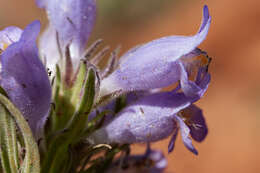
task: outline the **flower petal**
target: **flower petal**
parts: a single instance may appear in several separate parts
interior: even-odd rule
[[[154,150],[152,150],[151,152],[150,150],[149,157],[154,163],[154,167],[150,169],[150,171],[148,172],[153,173],[162,173],[165,168],[166,168],[168,163],[166,158],[164,156],[162,152]]]
[[[39,8],[45,8],[46,4],[46,2],[49,0],[36,0],[36,3]]]
[[[204,140],[208,133],[208,129],[204,118],[203,115],[202,110],[195,105],[192,104],[192,105],[188,107],[183,110],[181,111],[183,111],[190,117],[188,121],[188,126],[190,129],[190,134],[192,138],[198,142],[202,142]]]
[[[205,6],[203,12],[204,10],[204,15],[201,26],[198,33],[193,36],[173,36],[161,38],[135,48],[131,50],[127,53],[121,57],[119,64],[119,68],[101,82],[101,95],[105,95],[118,90],[128,91],[139,90],[143,90],[166,87],[176,82],[180,79],[179,65],[176,61],[182,57],[195,49],[206,37],[210,25],[211,19],[208,10],[207,6]]]
[[[50,0],[46,1],[37,1],[40,6],[45,8],[51,25],[55,28],[59,35],[60,43],[63,50],[69,43],[70,45],[71,55],[73,60],[78,62],[81,57],[82,52],[83,53],[86,46],[87,41],[89,37],[96,19],[96,4],[95,0]],[[50,56],[46,58],[51,58]]]
[[[5,49],[11,44],[18,41],[20,39],[22,32],[22,30],[21,29],[17,27],[11,26],[12,27],[8,27],[1,31],[0,32],[0,49],[4,50]]]
[[[43,65],[38,56],[38,50],[36,44],[36,40],[40,30],[40,25],[39,21],[35,21],[29,25],[25,28],[19,41],[10,45],[6,50],[2,53],[1,58],[2,67],[0,83],[7,93],[12,102],[16,105],[26,118],[35,135],[37,133],[38,127],[42,126],[47,116],[50,107],[51,97],[51,88],[47,73]]]
[[[175,142],[177,137],[178,132],[178,128],[176,128],[173,133],[170,141],[168,145],[168,151],[169,153],[173,151],[175,146]]]
[[[180,117],[176,116],[175,117],[175,118],[179,125],[180,129],[183,142],[187,149],[189,150],[196,155],[198,155],[198,152],[192,144],[191,138],[189,137],[190,131],[190,129],[188,127]]]
[[[48,67],[51,72],[55,72],[56,70],[56,64],[61,60],[62,56],[60,50],[59,46],[58,48],[58,43],[57,39],[56,32],[55,28],[51,26],[48,26],[42,34],[39,40],[39,53],[41,57],[46,63],[46,67]]]
[[[207,73],[206,68],[202,67],[199,70],[196,81],[194,82],[188,79],[188,75],[187,72],[184,67],[181,63],[179,63],[181,71],[181,78],[180,82],[182,91],[183,91],[186,96],[193,99],[193,102],[197,101],[199,99],[203,96],[207,89],[210,81],[210,75],[211,74]]]
[[[181,93],[163,92],[149,95],[142,98],[138,100],[132,104],[123,109],[114,119],[100,129],[92,136],[92,140],[98,143],[127,143],[146,142],[157,141],[167,137],[178,127],[172,115],[176,114],[178,112],[191,104],[189,99],[185,95]]]

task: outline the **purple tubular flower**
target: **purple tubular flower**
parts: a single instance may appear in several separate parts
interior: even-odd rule
[[[173,115],[177,114],[181,110],[187,107],[191,104],[186,96],[182,93],[163,92],[149,95],[142,98],[131,104],[124,109],[110,122],[97,131],[93,136],[96,143],[127,143],[148,142],[157,141],[167,137],[177,128],[177,124],[175,120]]]
[[[185,63],[182,58],[186,55],[191,54],[201,42],[205,39],[209,29],[211,21],[211,17],[209,15],[208,7],[204,5],[203,14],[203,18],[201,26],[197,34],[190,36],[172,36],[161,38],[140,46],[132,49],[120,58],[119,67],[111,75],[104,79],[101,83],[101,96],[105,95],[118,90],[125,91],[145,90],[150,89],[160,88],[168,86],[176,82],[181,79],[182,70],[179,64]],[[185,69],[186,72],[190,69]],[[191,57],[191,59],[195,57]]]
[[[173,151],[176,138],[177,137],[178,129],[180,129],[181,134],[184,145],[192,152],[197,155],[198,153],[192,144],[189,134],[190,136],[197,141],[201,141],[207,136],[207,127],[204,119],[201,110],[195,106],[191,104],[191,100],[182,93],[164,92],[149,95],[140,99],[127,107],[117,115],[115,118],[93,134],[90,139],[97,143],[141,143],[158,141],[167,137],[172,134],[168,149],[169,152]]]
[[[96,143],[141,143],[158,141],[172,135],[168,149],[170,153],[173,149],[179,128],[180,130],[184,145],[195,154],[198,154],[197,150],[193,147],[189,134],[197,141],[202,141],[207,134],[207,127],[201,110],[192,104],[205,94],[204,93],[208,86],[209,81],[208,74],[205,70],[199,70],[197,80],[193,83],[196,90],[187,88],[186,92],[178,92],[175,90],[171,92],[150,93],[144,94],[139,99],[135,100],[131,94],[129,94],[131,103],[120,112],[113,119],[107,120],[102,128],[98,130],[91,136],[90,141],[92,140]]]
[[[69,43],[70,45],[71,55],[73,59],[78,61],[85,49],[87,41],[89,37],[96,19],[96,0],[37,0],[38,7],[45,8],[50,22],[50,27],[53,27],[54,30],[58,32],[59,41],[63,50]],[[55,34],[51,36],[55,39]],[[53,33],[56,34],[56,32]]]
[[[26,27],[22,33],[19,41],[13,43],[5,49],[1,55],[1,63],[2,67],[0,75],[0,85],[4,88],[8,95],[11,100],[14,104],[20,110],[27,120],[32,130],[35,135],[39,132],[39,129],[43,124],[48,114],[50,106],[51,98],[51,88],[48,76],[44,66],[38,56],[38,50],[36,44],[36,40],[40,30],[40,25],[39,21],[35,21]]]

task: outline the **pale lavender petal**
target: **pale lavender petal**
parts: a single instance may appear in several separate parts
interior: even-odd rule
[[[195,82],[188,79],[188,75],[187,72],[182,64],[180,62],[181,76],[181,81],[180,79],[181,88],[185,95],[190,98],[193,99],[193,102],[197,101],[199,99],[203,96],[207,89],[210,81],[210,75],[203,66],[199,69],[199,73]]]
[[[196,155],[198,155],[198,152],[192,144],[192,141],[190,137],[189,138],[190,130],[189,128],[180,117],[176,116],[175,117],[175,118],[179,125],[180,129],[183,142],[187,149],[191,150],[190,151]]]
[[[142,98],[138,100],[124,109],[109,123],[94,133],[91,138],[98,143],[127,143],[146,142],[157,141],[164,138],[168,137],[177,127],[176,121],[174,119],[173,115],[185,108],[191,104],[189,99],[185,95],[181,93],[163,92],[149,95]]]
[[[85,49],[87,41],[93,28],[95,22],[96,16],[96,0],[47,0],[44,6],[48,15],[50,23],[55,29],[58,32],[61,45],[63,49],[69,44],[70,44],[71,55],[73,60],[79,61],[80,58]],[[40,5],[41,7],[41,2]]]
[[[127,91],[139,90],[143,90],[166,87],[176,82],[180,79],[180,70],[177,61],[179,59],[183,56],[194,50],[206,37],[210,25],[211,19],[208,10],[207,6],[205,6],[203,12],[204,10],[204,15],[201,27],[196,35],[192,36],[174,36],[166,37],[152,41],[148,43],[135,48],[131,50],[127,53],[121,57],[119,64],[119,68],[101,82],[101,95],[105,95],[111,92],[120,90]]]
[[[36,3],[39,8],[43,8],[47,5],[45,4],[50,0],[36,0]]]
[[[56,35],[57,33],[54,27],[53,27],[49,25],[45,30],[40,37],[39,42],[39,53],[42,60],[46,61],[46,67],[55,74],[56,68],[56,63],[57,65],[60,61],[62,57],[60,50],[58,46],[57,35]]]
[[[166,158],[164,156],[162,152],[154,150],[152,150],[149,155],[149,157],[154,163],[154,167],[150,168],[150,169],[149,173],[162,173],[167,166],[168,163]]]
[[[184,110],[189,116],[188,123],[189,124],[187,124],[190,129],[190,134],[192,138],[198,142],[202,142],[204,140],[208,133],[208,129],[206,123],[206,122],[203,115],[202,110],[195,105],[192,104],[192,105],[185,109]],[[187,111],[189,112],[186,112]]]
[[[0,84],[4,88],[12,102],[18,107],[27,120],[32,129],[35,135],[38,131],[37,128],[42,126],[42,124],[45,120],[48,113],[50,107],[51,97],[51,88],[47,73],[43,65],[38,56],[38,50],[36,44],[36,40],[40,30],[40,25],[39,21],[35,21],[29,25],[25,28],[19,41],[10,45],[3,53],[1,56],[2,67]]]
[[[173,151],[175,146],[175,142],[177,137],[178,132],[178,128],[176,128],[173,133],[169,143],[168,146],[168,151],[169,153]]]
[[[12,27],[8,27],[3,30],[0,31],[0,49],[4,50],[7,46],[13,43],[18,41],[20,39],[22,32],[22,30],[21,29],[17,27],[11,26]]]

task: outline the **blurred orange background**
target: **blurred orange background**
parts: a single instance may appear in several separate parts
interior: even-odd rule
[[[196,33],[201,21],[203,4],[208,4],[212,20],[210,31],[207,38],[200,47],[207,52],[213,59],[210,69],[212,76],[212,80],[207,93],[197,104],[203,109],[209,129],[209,134],[205,141],[200,144],[194,143],[199,151],[199,155],[195,156],[188,151],[181,142],[179,135],[174,153],[167,154],[167,147],[169,139],[153,144],[152,148],[162,149],[167,157],[169,162],[167,172],[186,173],[190,172],[197,173],[207,173],[232,172],[241,173],[248,172],[256,173],[260,171],[260,151],[257,146],[260,146],[260,47],[260,0],[254,0],[242,1],[232,0],[185,0],[187,1],[174,3],[168,1],[166,6],[162,6],[159,11],[152,9],[149,15],[141,21],[131,17],[124,20],[109,19],[109,15],[99,12],[98,21],[91,39],[103,38],[107,44],[114,48],[121,43],[123,52],[137,44],[143,43],[163,36],[172,35],[190,35]],[[44,11],[37,9],[33,0],[2,0],[0,3],[0,29],[10,25],[16,25],[22,28],[35,19],[40,19],[45,26],[46,20]],[[138,145],[133,148],[134,152],[139,152],[141,147]],[[147,9],[150,4],[148,3],[142,8]],[[102,0],[98,2],[103,4]]]

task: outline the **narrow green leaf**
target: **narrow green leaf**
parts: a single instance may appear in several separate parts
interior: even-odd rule
[[[11,116],[1,104],[0,107],[0,129],[1,137],[0,135],[1,144],[5,147],[2,149],[7,151],[10,168],[12,173],[14,173],[18,172],[19,167],[17,142],[16,135],[16,125],[12,117]]]
[[[30,128],[28,124],[19,110],[2,94],[0,94],[0,102],[10,113],[14,119],[20,130],[22,134],[24,139],[26,152],[22,167],[22,173],[39,173],[40,171],[40,159],[39,154],[38,147],[35,141]]]
[[[6,132],[5,128],[6,124],[6,113],[5,109],[1,106],[0,107],[0,148],[1,160],[2,168],[5,173],[9,173],[13,172],[11,171],[12,169],[9,160],[8,148],[8,144],[6,140]]]

